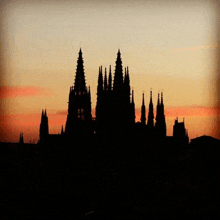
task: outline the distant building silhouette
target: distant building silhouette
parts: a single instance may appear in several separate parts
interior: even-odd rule
[[[40,143],[65,141],[70,143],[77,139],[83,140],[92,138],[95,134],[96,137],[104,137],[108,136],[112,139],[121,135],[128,138],[135,137],[141,138],[145,141],[150,138],[152,140],[163,140],[167,137],[166,132],[166,123],[164,111],[163,94],[164,93],[158,94],[155,122],[154,121],[154,114],[152,96],[152,91],[150,91],[149,109],[146,125],[146,112],[144,94],[142,98],[141,115],[141,123],[135,123],[135,114],[134,91],[131,93],[129,72],[129,68],[127,67],[123,70],[120,50],[118,50],[115,66],[114,77],[113,82],[112,79],[111,65],[109,68],[108,73],[106,68],[103,70],[102,66],[99,66],[97,92],[97,99],[95,111],[96,118],[92,121],[91,106],[91,98],[90,87],[87,89],[85,78],[82,53],[81,49],[80,49],[78,58],[74,85],[70,87],[67,118],[65,132],[62,125],[61,134],[53,135],[49,135],[48,123],[48,119],[46,111],[42,110],[42,113],[40,127]],[[185,129],[185,125],[176,121],[174,125],[173,138],[177,141],[183,141],[188,143],[188,135]]]
[[[184,119],[183,122],[178,122],[178,118],[177,118],[174,123],[173,130],[173,135],[174,139],[179,140],[181,140],[182,143],[188,143],[189,141],[188,133],[186,129],[185,128]]]
[[[23,132],[22,134],[21,132],[19,139],[19,144],[24,144]]]
[[[42,110],[41,118],[40,129],[40,142],[43,143],[43,142],[47,141],[49,133],[48,119],[46,111]]]

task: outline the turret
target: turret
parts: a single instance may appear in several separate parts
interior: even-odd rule
[[[158,128],[160,125],[160,111],[161,113],[160,108],[160,101],[159,92],[158,94],[157,106],[156,111],[156,122],[155,126]]]
[[[23,132],[22,134],[21,132],[19,140],[19,144],[24,144]]]
[[[61,135],[65,134],[64,133],[63,129],[63,125],[62,124],[61,131]]]
[[[141,124],[146,125],[146,113],[144,99],[144,92],[143,94],[142,100],[141,113]]]
[[[108,90],[111,91],[112,89],[112,79],[111,68],[111,64],[109,70],[109,75],[108,86]]]
[[[77,66],[75,78],[74,87],[75,92],[79,92],[81,93],[85,91],[86,89],[85,76],[83,64],[83,61],[81,48],[80,47],[79,56],[77,62]]]
[[[118,50],[116,62],[114,78],[113,90],[116,92],[117,92],[121,91],[123,84],[123,71],[122,66],[121,55],[120,50]]]
[[[104,82],[104,91],[107,91],[107,71],[105,67],[105,71]]]
[[[150,96],[149,109],[148,116],[148,120],[147,124],[150,129],[152,129],[154,126],[154,115],[153,108],[152,95],[152,91],[150,91]]]
[[[135,122],[135,109],[134,96],[134,90],[132,90],[132,95],[131,108],[131,118],[133,125]]]
[[[49,134],[48,121],[48,119],[46,111],[42,110],[41,120],[40,127],[40,142],[42,143],[46,142],[47,138]]]
[[[103,90],[103,79],[102,70],[102,66],[100,67],[99,68],[98,82],[97,91],[97,96],[100,96],[102,94]]]

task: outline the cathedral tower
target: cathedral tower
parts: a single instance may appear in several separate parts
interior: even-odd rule
[[[156,123],[155,125],[156,131],[158,136],[166,137],[166,126],[164,110],[163,98],[163,94],[161,91],[161,100],[160,102],[159,92],[158,94],[157,111],[156,119]]]
[[[48,119],[46,111],[42,110],[41,120],[40,127],[40,141],[41,143],[46,142],[46,141],[48,138],[49,132]]]
[[[91,132],[91,125],[92,121],[91,110],[91,96],[90,91],[86,86],[84,69],[83,64],[82,52],[80,48],[79,55],[77,62],[77,66],[75,78],[74,86],[70,87],[69,99],[68,106],[68,112],[65,131],[65,134],[70,137],[74,136],[85,135],[85,133],[87,133]]]

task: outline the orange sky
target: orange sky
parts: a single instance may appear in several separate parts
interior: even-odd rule
[[[145,92],[146,107],[148,106],[150,89],[153,89],[153,101],[155,107],[158,90],[164,92],[165,111],[167,124],[168,135],[172,135],[173,120],[178,116],[181,121],[184,116],[190,138],[205,134],[220,138],[217,125],[220,121],[218,68],[219,40],[217,33],[218,19],[217,1],[187,1],[179,2],[172,0],[159,1],[153,2],[148,0],[144,1],[119,0],[107,1],[92,0],[54,1],[35,2],[28,0],[15,1],[11,0],[1,2],[2,13],[1,20],[1,76],[0,93],[1,109],[0,116],[1,140],[18,141],[20,131],[24,132],[25,141],[37,140],[38,136],[41,110],[47,107],[48,111],[50,132],[55,133],[60,132],[61,125],[65,125],[69,88],[73,84],[79,48],[82,48],[87,85],[91,85],[92,99],[92,108],[95,109],[98,72],[100,64],[108,69],[111,64],[113,72],[118,48],[121,50],[123,67],[129,66],[131,85],[135,92],[136,120],[140,121],[140,112],[142,92]]]

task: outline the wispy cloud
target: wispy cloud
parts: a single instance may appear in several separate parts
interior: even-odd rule
[[[213,107],[195,106],[188,106],[186,107],[168,107],[165,109],[165,113],[167,117],[176,117],[180,116],[184,117],[201,116],[220,116],[220,106]]]
[[[67,110],[60,110],[55,113],[58,115],[67,115]]]
[[[189,52],[198,50],[205,49],[217,48],[220,46],[217,44],[213,45],[205,45],[190,47],[184,47],[173,49],[174,54],[175,53],[180,52]]]
[[[28,86],[0,86],[0,99],[4,99],[18,97],[38,96],[50,96],[55,94],[50,89],[42,87]]]

